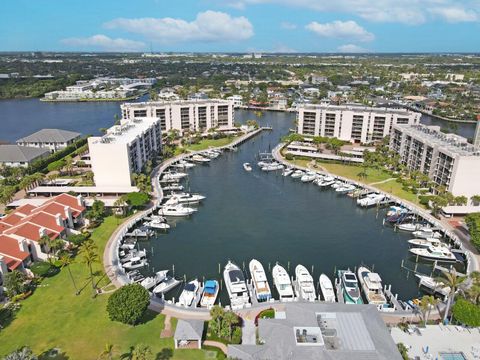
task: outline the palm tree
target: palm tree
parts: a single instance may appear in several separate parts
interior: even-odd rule
[[[66,158],[65,156],[65,165],[64,167],[68,174],[71,175],[71,173],[74,167],[74,162],[72,157],[71,156],[67,156]]]
[[[107,343],[104,348],[100,355],[99,354],[99,359],[106,359],[111,360],[113,359],[114,351],[114,345]]]
[[[238,323],[238,318],[236,314],[233,312],[229,311],[224,314],[223,321],[224,325],[228,327],[229,333],[229,340],[233,339],[232,338],[232,335],[233,325]]]
[[[126,200],[126,196],[124,195],[123,195],[117,199],[114,203],[114,207],[123,209],[122,210],[122,215],[125,215],[125,209],[128,204]]]
[[[89,270],[93,293],[94,298],[96,294],[96,286],[94,282],[94,277],[93,270],[92,266],[99,261],[99,255],[98,257],[97,246],[90,239],[82,243],[80,247],[79,254],[82,258],[82,262],[87,265]]]
[[[436,280],[439,282],[443,282],[445,285],[450,287],[450,292],[448,296],[447,303],[445,310],[443,322],[446,323],[451,304],[454,300],[459,285],[463,283],[467,278],[463,276],[458,276],[456,271],[453,267],[450,271],[442,271],[443,275]]]
[[[46,235],[43,235],[38,241],[39,245],[44,248],[41,250],[47,254],[47,258],[50,262],[51,254],[51,241],[52,241],[50,237]]]
[[[74,287],[76,291],[75,294],[78,295],[79,295],[79,291],[76,285],[73,275],[69,266],[71,263],[72,265],[73,260],[69,254],[65,254],[60,257],[61,270],[62,269],[65,267],[66,267],[68,271]]]

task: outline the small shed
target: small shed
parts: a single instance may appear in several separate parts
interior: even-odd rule
[[[176,328],[174,336],[175,349],[188,348],[196,348],[201,349],[202,339],[204,327],[204,322],[201,320],[185,320],[179,319]]]

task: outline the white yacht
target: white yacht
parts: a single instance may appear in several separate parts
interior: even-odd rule
[[[429,238],[425,239],[412,239],[408,240],[408,243],[414,247],[427,248],[432,245],[438,247],[445,247],[449,248],[448,245],[435,238]]]
[[[357,199],[357,204],[362,207],[368,207],[376,205],[386,199],[385,195],[377,193],[372,193],[362,198]]]
[[[428,289],[431,293],[435,294],[439,294],[443,296],[445,301],[448,296],[450,293],[451,289],[450,287],[445,285],[443,282],[435,280],[434,278],[427,276],[417,274],[415,275],[419,280],[419,284],[424,287]]]
[[[398,215],[403,214],[408,212],[408,209],[405,208],[401,206],[391,206],[387,211],[386,216],[389,217],[396,215]]]
[[[211,159],[210,159],[198,154],[196,154],[191,157],[191,161],[193,161],[199,163],[207,163],[211,161]]]
[[[147,261],[145,258],[137,257],[133,257],[127,262],[122,264],[122,267],[126,270],[131,270],[141,268],[147,265]]]
[[[217,280],[207,280],[205,282],[200,304],[201,307],[210,308],[214,305],[219,293],[219,284]]]
[[[164,187],[162,185],[162,189],[166,191],[182,191],[184,189],[183,185],[177,184],[170,184]]]
[[[412,248],[409,250],[413,255],[418,256],[427,260],[443,262],[453,262],[457,261],[455,255],[446,247],[440,247],[431,245],[426,248]]]
[[[336,182],[334,181],[336,180],[332,179],[327,180],[325,177],[324,179],[317,182],[317,185],[322,188],[331,186]]]
[[[146,250],[141,250],[131,249],[126,255],[123,251],[123,258],[121,254],[119,255],[121,256],[120,261],[122,263],[126,263],[130,261],[133,258],[139,257],[140,258],[146,258]]]
[[[250,163],[246,162],[248,163],[244,163],[243,166],[244,170],[248,172],[252,171],[252,165],[251,167]]]
[[[262,265],[258,260],[252,259],[249,264],[250,275],[252,279],[252,283],[254,288],[256,297],[259,302],[264,301],[268,301],[272,298],[270,287],[267,279],[266,274]]]
[[[152,219],[151,221],[144,223],[144,225],[150,228],[157,229],[166,230],[170,228],[170,225],[165,222],[158,219]]]
[[[297,288],[296,289],[297,294],[301,299],[312,302],[316,300],[316,293],[313,278],[309,272],[304,266],[299,264],[296,267],[295,271]]]
[[[347,193],[355,190],[357,188],[354,185],[345,183],[347,184],[345,184],[336,188],[335,191],[338,193]]]
[[[225,283],[230,300],[232,309],[239,309],[249,304],[249,299],[248,290],[245,281],[244,275],[238,266],[233,263],[230,260],[225,267],[223,274]]]
[[[162,177],[162,180],[170,181],[171,180],[179,180],[183,178],[188,176],[188,174],[180,172],[173,172],[171,173],[164,173]]]
[[[284,165],[280,164],[276,162],[273,162],[266,165],[261,168],[262,171],[275,171],[280,170],[284,168]]]
[[[192,303],[196,297],[200,287],[200,284],[198,280],[194,279],[186,284],[179,298],[178,304],[185,307],[189,307]]]
[[[305,176],[305,172],[301,170],[295,170],[291,175],[292,178],[301,178],[304,174]]]
[[[285,168],[283,172],[282,171],[282,176],[287,177],[291,175],[294,171],[292,168]]]
[[[184,207],[183,205],[179,204],[177,205],[165,205],[161,207],[158,211],[159,214],[166,216],[179,217],[184,216],[188,216],[192,214],[197,211],[196,209],[188,207]]]
[[[423,228],[413,232],[413,235],[418,238],[425,238],[423,239],[430,238],[441,238],[442,235],[438,232],[435,231],[431,228]]]
[[[410,223],[402,223],[397,226],[397,228],[400,230],[404,231],[413,232],[417,230],[418,226],[418,224]]]
[[[155,275],[155,276],[148,277],[141,281],[140,285],[142,285],[145,289],[149,290],[154,287],[158,284],[166,279],[167,275],[167,274],[169,270],[161,270],[163,271],[158,271]]]
[[[336,302],[336,300],[335,291],[332,283],[329,277],[326,275],[322,273],[319,278],[320,288],[323,296],[323,300],[326,302],[332,302],[332,303]]]
[[[181,282],[173,277],[166,275],[165,279],[158,284],[153,290],[153,293],[158,294],[156,295],[163,294],[164,294],[168,292],[180,284]]]
[[[383,288],[381,279],[378,273],[371,272],[367,267],[360,266],[357,271],[358,278],[360,282],[362,289],[366,299],[369,304],[377,305],[378,309],[381,310],[389,306],[386,298],[383,292]]]
[[[307,172],[307,173],[303,175],[300,179],[301,181],[306,183],[307,182],[311,182],[315,180],[318,174],[314,173]]]
[[[198,203],[206,198],[205,196],[198,194],[192,193],[194,194],[182,192],[184,193],[179,193],[173,194],[171,198],[176,200],[177,203],[184,204],[194,204]]]
[[[171,166],[174,166],[181,169],[188,169],[196,166],[195,165],[195,164],[189,162],[184,160],[180,160],[177,164]]]
[[[274,284],[278,292],[280,297],[280,301],[294,301],[294,292],[290,278],[286,270],[282,266],[277,263],[272,269],[272,273]]]

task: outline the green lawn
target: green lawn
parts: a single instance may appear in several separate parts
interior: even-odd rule
[[[358,175],[362,170],[361,166],[339,164],[323,162],[318,162],[318,166],[325,168],[330,173],[337,175],[370,185],[371,184],[381,190],[406,200],[417,204],[423,207],[424,206],[419,203],[416,195],[403,189],[401,184],[395,180],[391,180],[380,184],[374,184],[376,183],[387,180],[392,178],[393,176],[387,172],[381,169],[367,168],[367,177],[364,179],[360,179]],[[305,167],[311,163],[311,160],[306,160],[303,159],[299,160],[292,160],[291,162],[297,165]]]
[[[199,151],[207,149],[211,147],[219,147],[228,145],[236,139],[236,137],[226,137],[228,138],[214,139],[205,139],[201,141],[197,144],[193,144],[188,146],[186,146],[186,149],[194,151]]]
[[[8,327],[0,331],[0,357],[22,346],[30,346],[35,353],[41,353],[52,348],[59,348],[72,359],[96,359],[107,343],[113,344],[119,356],[127,352],[131,346],[141,343],[149,345],[153,353],[157,354],[165,348],[173,348],[173,339],[160,339],[159,336],[164,324],[164,316],[149,312],[144,323],[133,327],[110,321],[106,312],[106,307],[108,295],[100,295],[92,300],[91,293],[91,288],[87,285],[80,295],[76,296],[68,271],[64,269],[52,278],[45,279],[40,286],[31,297],[22,302],[22,306],[15,319]],[[99,254],[101,259],[106,242],[113,231],[117,226],[117,220],[113,217],[107,217],[101,226],[94,230],[92,237],[100,248]],[[84,264],[75,263],[70,266],[75,279],[82,287],[86,283],[88,273]],[[204,352],[199,350],[182,350],[174,353],[173,359],[196,359],[205,357]],[[97,264],[94,269],[101,271],[101,264]]]

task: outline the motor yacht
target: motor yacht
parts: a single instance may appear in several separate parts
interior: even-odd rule
[[[291,281],[289,276],[286,270],[282,266],[277,263],[272,270],[273,281],[278,293],[280,297],[280,301],[293,301],[295,296]]]
[[[233,263],[230,260],[225,267],[223,274],[226,288],[229,296],[232,309],[239,309],[249,304],[250,301],[248,291],[246,284],[244,275],[238,266]]]
[[[178,304],[182,306],[187,307],[191,306],[194,300],[195,299],[200,288],[200,284],[198,280],[194,279],[186,284],[179,298]]]
[[[301,170],[295,170],[291,175],[292,178],[296,179],[297,178],[301,178],[304,174],[305,176],[305,172]]]
[[[412,247],[427,248],[430,246],[443,247],[441,246],[449,248],[449,246],[438,239],[434,238],[428,238],[426,239],[412,239],[408,240],[408,242]]]
[[[420,257],[427,260],[443,262],[454,262],[458,260],[453,253],[446,247],[440,247],[431,245],[425,248],[413,248],[409,249],[409,252],[416,256]]]
[[[148,264],[146,259],[145,258],[137,257],[133,257],[127,262],[122,264],[122,267],[127,270],[132,270],[144,267],[145,266]]]
[[[303,182],[305,183],[314,181],[316,179],[317,175],[316,173],[306,173],[300,178],[301,182]]]
[[[403,231],[412,232],[416,231],[419,225],[414,223],[402,223],[398,225],[397,226],[398,229]]]
[[[199,163],[208,163],[212,160],[210,159],[198,154],[196,154],[191,157],[191,161]]]
[[[172,194],[171,199],[175,199],[176,203],[179,204],[196,204],[200,202],[206,198],[205,196],[198,194],[193,193],[193,194],[183,192],[185,193],[180,193]]]
[[[162,185],[162,189],[166,191],[182,191],[184,189],[183,185],[177,184],[170,184],[164,187]]]
[[[322,273],[319,278],[319,282],[322,295],[325,302],[329,302],[333,303],[337,301],[336,300],[335,291],[332,283],[329,277],[326,275]]]
[[[297,284],[296,290],[297,296],[304,300],[312,302],[316,300],[316,293],[313,278],[309,272],[304,266],[299,264],[297,265],[295,270],[296,280],[296,286]]]
[[[338,282],[338,286],[340,286],[341,293],[346,304],[361,304],[363,303],[360,292],[356,275],[352,271],[348,270],[337,270]]]
[[[252,165],[251,167],[250,163],[246,162],[248,163],[244,163],[243,166],[244,170],[248,172],[252,171]]]
[[[355,190],[357,188],[354,185],[350,184],[344,184],[344,185],[337,187],[335,190],[337,193],[344,194]]]
[[[181,282],[173,277],[167,274],[164,280],[159,283],[153,290],[153,293],[158,295],[165,294],[180,284]]]
[[[418,238],[425,238],[423,239],[430,238],[441,238],[441,233],[435,231],[431,228],[423,228],[413,232],[413,235]]]
[[[158,211],[159,214],[165,216],[177,217],[188,216],[192,214],[197,211],[196,209],[188,207],[184,207],[183,205],[179,204],[177,205],[165,205],[161,207]]]
[[[267,279],[266,274],[262,265],[258,260],[252,259],[249,264],[249,268],[250,274],[256,297],[259,302],[265,301],[269,301],[272,297],[270,287]]]
[[[360,282],[365,298],[369,304],[377,305],[379,310],[389,307],[387,300],[383,291],[382,281],[380,276],[378,273],[372,272],[367,268],[363,266],[360,266],[357,271],[358,278]]]
[[[203,307],[210,309],[214,305],[219,293],[219,284],[217,280],[207,280],[205,282],[200,303],[200,306]]]
[[[374,206],[385,200],[386,196],[382,194],[376,193],[371,193],[362,198],[357,199],[357,205],[361,206],[362,207],[367,207]]]
[[[144,225],[150,228],[164,230],[166,230],[170,228],[170,225],[165,222],[158,219],[152,219],[151,221],[147,222],[144,223]]]
[[[291,175],[294,171],[292,168],[285,168],[283,172],[282,171],[282,176],[287,177]]]
[[[124,264],[130,261],[134,258],[146,258],[146,250],[140,250],[132,249],[124,256],[120,258],[120,263]]]
[[[171,172],[167,173],[164,173],[162,177],[162,180],[166,180],[167,181],[172,180],[176,181],[186,177],[189,175],[187,173],[177,172]]]
[[[161,270],[163,271],[158,271],[155,275],[155,276],[148,277],[141,281],[140,283],[145,289],[149,290],[156,286],[158,284],[166,279],[167,275],[167,274],[169,270]]]

